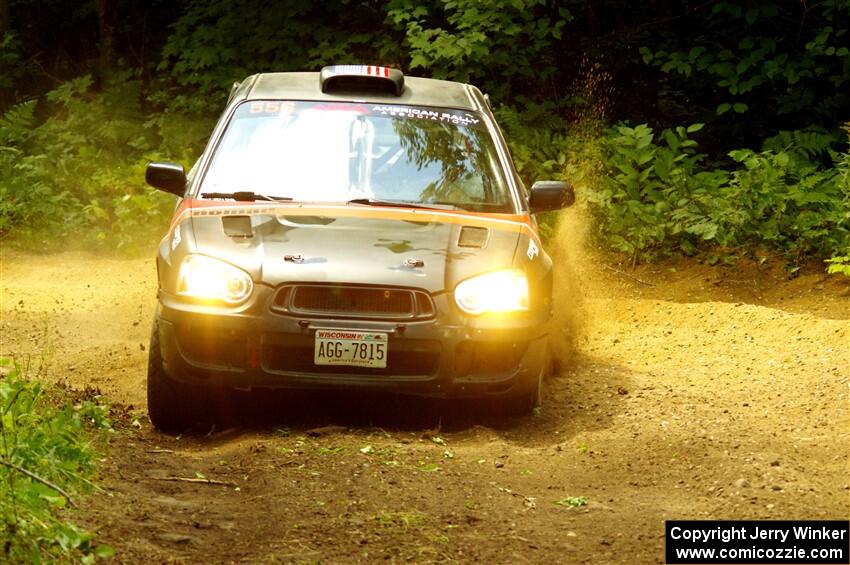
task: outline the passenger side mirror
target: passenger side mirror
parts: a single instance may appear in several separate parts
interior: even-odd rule
[[[532,213],[536,213],[565,208],[571,206],[575,200],[575,193],[571,184],[563,181],[536,181],[531,189],[528,201]]]
[[[183,166],[179,164],[170,162],[150,162],[147,166],[145,174],[145,179],[148,185],[163,191],[180,197],[184,197],[186,186],[186,175]]]

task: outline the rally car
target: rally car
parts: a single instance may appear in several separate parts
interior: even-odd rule
[[[534,214],[571,205],[575,194],[566,182],[538,181],[528,190],[517,175],[486,96],[469,84],[405,76],[397,69],[373,66],[332,66],[318,72],[257,74],[237,83],[201,157],[187,174],[179,163],[151,162],[146,169],[146,182],[180,198],[168,232],[159,245],[157,264],[159,291],[149,353],[147,382],[149,419],[160,429],[180,430],[209,415],[210,395],[252,389],[357,389],[426,396],[492,398],[509,408],[532,409],[540,400],[540,384],[550,362],[547,337],[552,309],[552,263],[541,245]]]

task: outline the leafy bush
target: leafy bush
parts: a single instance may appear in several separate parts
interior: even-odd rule
[[[514,0],[510,2],[490,0],[457,0],[449,2],[425,2],[409,0],[395,0],[388,5],[387,19],[404,32],[404,46],[408,53],[410,70],[423,69],[433,77],[479,84],[488,92],[502,99],[511,99],[512,86],[534,83],[544,85],[550,84],[558,69],[557,44],[561,41],[563,29],[573,18],[568,8],[543,0]],[[517,95],[523,89],[516,89],[512,94]]]
[[[832,258],[831,270],[846,269],[848,250],[848,161],[846,145],[828,130],[801,127],[809,123],[828,128],[847,115],[850,56],[846,44],[848,3],[829,0],[805,8],[798,18],[774,2],[745,6],[720,0],[703,10],[684,10],[664,4],[635,11],[619,0],[600,4],[538,0],[487,1],[333,0],[323,3],[201,0],[170,7],[127,6],[111,14],[128,25],[143,15],[160,18],[150,39],[155,62],[140,57],[134,70],[98,67],[97,82],[86,76],[63,83],[38,101],[9,106],[26,92],[43,92],[45,81],[26,84],[32,69],[45,64],[34,36],[15,30],[0,37],[0,108],[9,108],[0,118],[0,234],[37,242],[74,240],[123,249],[162,233],[173,199],[142,185],[146,161],[163,157],[189,164],[199,152],[232,82],[255,72],[316,69],[332,63],[375,62],[434,77],[474,82],[492,96],[519,171],[527,186],[540,179],[573,180],[579,193],[579,204],[591,208],[598,241],[637,260],[677,253],[723,256],[779,251],[792,260]],[[608,126],[608,115],[670,124],[701,122],[688,127]],[[558,214],[547,214],[540,221],[543,237],[552,237]],[[75,16],[93,26],[101,23],[90,6]],[[47,10],[54,25],[66,25],[67,10]],[[24,14],[41,7],[21,5]]]
[[[850,255],[845,255],[843,256],[837,256],[825,261],[828,265],[827,272],[831,274],[841,274],[850,277]]]
[[[7,234],[13,230],[19,237],[40,243],[63,240],[71,235],[81,244],[100,243],[108,247],[126,247],[143,238],[162,233],[174,199],[144,186],[144,167],[149,160],[166,157],[190,163],[204,139],[208,123],[195,124],[190,118],[165,113],[149,120],[142,108],[145,101],[140,82],[128,71],[118,76],[101,92],[93,92],[91,78],[86,76],[65,83],[46,95],[46,109],[52,115],[39,121],[36,102],[32,101],[15,105],[0,118],[0,194],[0,234]]]
[[[689,33],[668,36],[661,40],[646,38],[654,47],[645,46],[639,50],[644,62],[658,68],[682,88],[679,98],[688,101],[696,91],[703,94],[698,97],[703,114],[727,115],[718,130],[738,133],[737,138],[762,134],[781,127],[796,127],[819,119],[822,124],[833,124],[836,117],[846,116],[850,101],[850,49],[847,44],[850,27],[850,4],[845,0],[825,0],[816,4],[802,5],[796,15],[789,5],[771,2],[714,2],[710,8],[693,15],[700,23],[691,27],[685,22],[678,24]],[[745,114],[749,127],[742,127],[740,114]]]
[[[22,76],[25,71],[25,64],[21,62],[20,44],[15,34],[10,32],[0,33],[0,102],[4,102],[2,95],[6,92],[13,91],[17,80]]]
[[[727,235],[719,230],[719,220],[732,212],[717,205],[716,192],[728,181],[726,171],[700,171],[700,164],[706,157],[696,151],[697,143],[688,136],[702,129],[702,124],[663,130],[660,143],[656,141],[654,131],[644,124],[633,127],[622,125],[607,130],[603,146],[603,157],[606,173],[599,187],[588,194],[588,200],[598,219],[597,233],[615,250],[631,254],[635,258],[673,249],[692,254],[701,240],[714,240],[722,245],[727,243]]]
[[[846,253],[850,247],[850,184],[848,178],[850,155],[834,153],[834,167],[826,168],[815,162],[800,147],[790,147],[783,151],[764,151],[759,153],[749,150],[734,151],[729,154],[741,165],[734,172],[725,197],[741,211],[742,222],[734,227],[734,235],[741,243],[750,241],[783,251],[796,261],[805,257],[824,258]]]
[[[113,554],[112,547],[94,544],[91,535],[68,522],[63,515],[71,500],[71,493],[86,490],[94,470],[95,450],[92,445],[92,432],[102,434],[111,429],[105,406],[89,401],[73,407],[55,408],[44,402],[42,386],[21,377],[18,367],[5,358],[0,363],[0,399],[0,548],[0,560],[11,563],[54,561],[71,558],[81,559],[85,564]]]
[[[733,170],[705,166],[705,155],[697,152],[697,143],[688,135],[700,131],[702,124],[663,130],[658,141],[651,127],[643,124],[635,127],[620,125],[608,130],[605,135],[603,159],[607,175],[587,196],[597,221],[597,235],[613,249],[631,254],[634,259],[650,257],[658,252],[691,254],[710,249],[761,248],[779,250],[795,262],[807,257],[821,259],[846,256],[850,245],[850,153],[837,151],[838,139],[826,133],[809,131],[783,132],[765,141],[762,152],[745,149],[729,152],[734,164]]]
[[[186,4],[184,12],[172,25],[172,31],[161,51],[162,59],[159,71],[170,71],[174,81],[190,88],[171,97],[175,108],[213,115],[220,111],[226,100],[228,90],[233,83],[255,73],[273,71],[300,71],[320,68],[325,65],[369,61],[400,62],[398,46],[393,37],[382,25],[386,16],[380,6],[365,0],[329,0],[325,2],[287,2],[271,3],[254,0],[201,0]]]

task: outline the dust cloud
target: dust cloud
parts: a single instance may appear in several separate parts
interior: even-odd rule
[[[575,108],[567,130],[568,143],[564,176],[573,183],[576,194],[576,205],[559,213],[555,234],[547,243],[547,250],[554,260],[553,300],[555,308],[550,338],[557,369],[568,367],[574,362],[578,353],[580,341],[586,339],[589,321],[604,314],[593,310],[591,297],[605,295],[600,291],[603,284],[599,267],[605,260],[591,242],[592,215],[587,206],[587,192],[597,189],[604,174],[601,142],[604,129],[607,125],[610,102],[614,94],[611,76],[599,62],[583,59],[578,66],[578,72],[571,89],[571,97],[586,101]]]
[[[580,340],[584,337],[590,315],[589,299],[595,281],[592,255],[586,244],[588,227],[587,213],[579,207],[562,211],[558,219],[558,225],[555,236],[548,242],[547,248],[553,260],[553,299],[554,309],[550,339],[557,370],[569,366],[576,356]]]

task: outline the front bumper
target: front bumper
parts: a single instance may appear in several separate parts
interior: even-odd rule
[[[310,318],[274,312],[268,307],[274,289],[259,286],[248,303],[238,308],[216,308],[186,303],[161,291],[157,315],[161,352],[166,372],[177,381],[245,390],[257,388],[337,389],[345,388],[439,397],[516,396],[531,390],[547,363],[548,313],[518,315],[491,319],[467,317],[460,314],[446,295],[434,297],[437,314],[432,319],[400,322],[392,321],[337,318]],[[387,369],[313,365],[314,332],[319,329],[341,329],[389,333]]]

